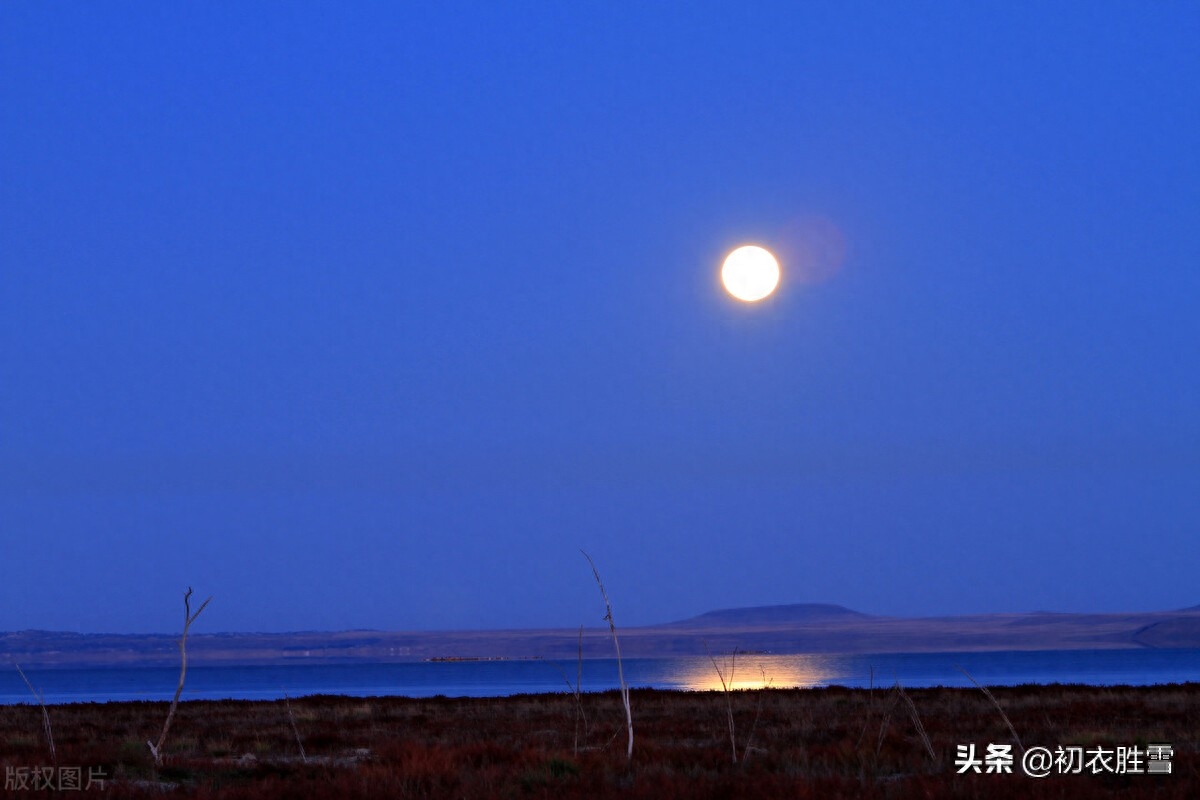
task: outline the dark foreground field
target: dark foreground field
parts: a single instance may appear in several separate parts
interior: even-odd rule
[[[165,766],[155,770],[145,742],[159,735],[167,703],[80,704],[49,707],[59,769],[48,773],[57,781],[78,767],[86,784],[89,769],[100,768],[108,776],[103,795],[247,798],[738,797],[771,798],[931,797],[1028,798],[1148,797],[1187,798],[1200,796],[1200,685],[1102,688],[1067,686],[999,688],[992,690],[1025,748],[1081,746],[1085,761],[1101,758],[1078,774],[1034,778],[1022,773],[1021,750],[1000,711],[981,691],[961,689],[769,690],[724,693],[632,692],[635,739],[632,763],[627,763],[623,709],[617,692],[581,696],[586,727],[572,694],[486,699],[435,699],[311,697],[281,702],[188,702],[180,705],[167,740]],[[0,706],[0,754],[8,797],[52,796],[50,791],[21,788],[34,768],[52,765],[37,706]],[[989,744],[1013,744],[1013,774],[957,774],[957,746],[973,743],[982,759]],[[1135,748],[1143,771],[1148,744],[1171,744],[1171,774],[1119,774],[1117,748]],[[739,763],[732,762],[727,699],[731,700]],[[95,786],[89,792],[64,789],[53,796],[101,796]]]

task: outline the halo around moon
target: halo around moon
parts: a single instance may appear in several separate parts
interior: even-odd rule
[[[744,302],[757,302],[767,297],[777,288],[780,278],[780,266],[774,255],[764,248],[753,245],[745,245],[735,249],[726,257],[721,272],[721,279],[727,292],[735,298]]]

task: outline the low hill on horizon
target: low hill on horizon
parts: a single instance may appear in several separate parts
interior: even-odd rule
[[[1154,648],[1200,648],[1200,609],[1179,611],[1089,614],[1043,612],[910,618],[869,615],[833,604],[795,604],[717,610],[676,622],[618,629],[623,656],[642,658],[699,655],[732,651],[781,654],[838,653],[842,654]],[[487,659],[554,659],[574,661],[582,644],[583,658],[611,658],[614,647],[607,626],[585,629],[561,629],[446,631],[353,631],[270,633],[192,633],[188,638],[189,664],[202,665],[338,664]],[[0,667],[150,667],[179,665],[178,634],[88,634],[42,631],[0,632]]]
[[[771,625],[854,619],[866,619],[872,616],[840,605],[816,603],[803,603],[718,609],[678,621],[663,624],[661,627],[710,627]]]

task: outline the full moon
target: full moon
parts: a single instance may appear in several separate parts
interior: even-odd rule
[[[734,297],[745,302],[756,302],[770,295],[777,287],[780,277],[780,266],[774,255],[764,248],[753,245],[746,245],[733,250],[725,259],[721,272],[721,279],[727,291]]]

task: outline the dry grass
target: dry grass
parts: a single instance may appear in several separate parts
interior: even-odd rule
[[[627,759],[632,760],[634,735],[629,689],[624,677],[619,640],[612,612],[611,604],[597,568],[589,554],[581,550],[590,565],[606,607],[606,613],[604,620],[608,623],[612,637],[616,654],[620,692],[625,712],[627,727]]]
[[[44,696],[42,692],[37,691],[29,679],[19,665],[16,665],[16,669],[22,679],[38,703],[42,714],[43,730],[52,763],[57,763],[57,759],[51,722],[44,700]]]
[[[958,669],[991,701],[1010,731],[1019,751],[1023,753],[1025,748],[1016,730],[1008,716],[999,702],[989,689],[985,686],[979,683],[974,678],[968,671],[960,666]]]
[[[618,691],[581,695],[592,726],[574,755],[575,696],[567,693],[479,699],[432,699],[304,697],[290,700],[308,755],[303,760],[284,702],[181,702],[174,722],[171,755],[156,773],[142,741],[142,730],[166,711],[167,703],[72,704],[54,707],[59,764],[101,767],[116,779],[106,792],[109,797],[153,796],[162,782],[175,785],[172,796],[204,798],[671,797],[838,798],[976,797],[1185,798],[1200,796],[1200,683],[1171,687],[1107,688],[1068,686],[993,688],[992,692],[1028,746],[1117,746],[1165,742],[1175,746],[1172,776],[1089,774],[1035,780],[1022,775],[957,774],[953,763],[957,744],[1006,743],[1012,734],[989,700],[973,689],[915,689],[890,693],[893,708],[911,707],[883,726],[868,690],[829,689],[716,692],[633,691],[639,710],[639,749],[631,765],[625,758],[623,701]],[[0,706],[0,767],[27,767],[46,763],[46,750],[37,733],[40,712],[34,705]],[[756,714],[754,759],[730,763],[726,700],[738,714]]]

